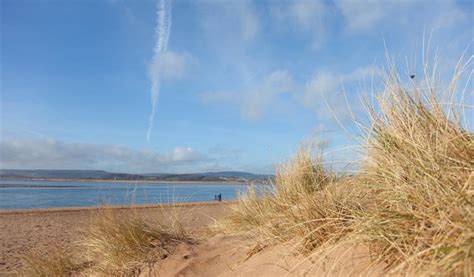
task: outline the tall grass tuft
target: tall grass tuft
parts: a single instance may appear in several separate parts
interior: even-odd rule
[[[456,83],[467,64],[458,68],[451,84],[446,90],[438,90],[438,84],[426,73],[424,84],[411,83],[405,86],[393,70],[386,79],[384,95],[378,99],[379,107],[378,113],[371,112],[372,127],[369,133],[367,145],[367,155],[362,173],[366,179],[367,190],[374,192],[374,206],[369,206],[363,219],[362,233],[377,251],[380,259],[390,264],[395,272],[409,272],[463,274],[473,274],[474,256],[474,135],[461,126],[462,108],[454,103],[456,96]]]
[[[20,276],[42,277],[57,276],[71,276],[79,267],[67,253],[61,252],[53,256],[46,256],[39,254],[31,254],[22,258],[25,263],[24,268],[17,274]]]
[[[277,172],[275,183],[272,189],[265,190],[260,197],[255,190],[250,190],[241,197],[231,213],[223,222],[224,229],[231,230],[255,230],[265,244],[271,244],[298,239],[298,248],[304,252],[308,252],[330,240],[335,242],[344,234],[348,232],[354,219],[350,212],[358,209],[359,203],[354,200],[360,198],[355,191],[345,190],[353,184],[349,182],[339,180],[333,172],[323,166],[322,152],[310,146],[303,146],[295,157],[286,164],[280,166]]]
[[[472,276],[474,264],[474,134],[463,126],[464,113],[464,91],[458,89],[458,83],[471,65],[471,58],[464,64],[458,65],[451,83],[444,90],[440,82],[436,82],[436,75],[426,69],[423,81],[403,80],[392,65],[384,81],[384,91],[377,99],[377,106],[369,108],[369,124],[363,146],[365,155],[360,164],[358,173],[350,176],[339,176],[324,166],[321,153],[304,147],[297,153],[296,158],[278,169],[273,190],[265,192],[260,198],[254,190],[242,196],[232,213],[222,223],[227,231],[251,230],[260,235],[260,243],[297,242],[304,254],[336,245],[339,241],[361,243],[369,247],[374,264],[384,264],[391,273],[426,275],[439,274]],[[470,82],[470,76],[464,76]]]
[[[105,210],[96,220],[87,234],[82,244],[86,248],[89,259],[97,261],[91,271],[109,275],[113,275],[130,276],[137,275],[141,269],[160,259],[166,258],[177,244],[184,241],[191,241],[182,232],[168,228],[158,224],[151,226],[147,224],[138,216],[121,216]]]

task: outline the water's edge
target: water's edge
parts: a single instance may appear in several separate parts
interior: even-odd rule
[[[8,180],[0,180],[0,210],[22,210],[59,208],[78,208],[87,207],[94,208],[106,206],[120,206],[127,207],[149,205],[158,206],[173,203],[191,203],[218,202],[215,200],[233,201],[250,188],[255,187],[259,190],[265,185],[258,185],[251,186],[241,183],[153,183],[131,182],[90,182],[56,181]]]
[[[203,206],[220,205],[229,205],[237,203],[237,200],[232,200],[230,201],[224,201],[220,202],[214,201],[188,202],[165,203],[159,204],[126,205],[95,206],[83,207],[73,207],[51,208],[37,208],[15,209],[0,209],[0,215],[27,214],[54,213],[81,211],[88,211],[111,210],[136,209],[149,209],[183,207]]]

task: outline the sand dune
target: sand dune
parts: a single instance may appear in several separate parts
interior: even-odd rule
[[[206,227],[216,219],[221,218],[229,209],[230,203],[194,203],[174,206],[144,206],[132,208],[118,207],[111,209],[122,215],[137,215],[150,224],[158,220],[169,220],[171,212],[181,217],[184,226],[197,239],[192,243],[181,243],[170,256],[149,267],[144,268],[139,276],[283,276],[318,276],[381,275],[383,268],[374,268],[368,273],[363,265],[367,262],[367,250],[342,247],[323,257],[321,256],[309,258],[290,250],[291,246],[287,245],[258,249],[255,239],[250,235],[211,235]],[[2,227],[0,231],[0,275],[5,276],[12,275],[26,265],[21,257],[33,253],[49,256],[59,250],[77,254],[81,249],[76,243],[82,236],[92,222],[94,215],[98,212],[98,208],[83,208],[81,209],[50,209],[0,212],[0,223]]]
[[[245,236],[226,236],[218,235],[197,245],[182,244],[173,255],[159,262],[150,270],[144,270],[141,276],[251,276],[257,277],[294,276],[381,276],[385,273],[383,266],[378,266],[367,269],[369,262],[367,249],[357,248],[350,246],[337,248],[332,251],[317,257],[309,257],[289,251],[292,247],[288,245],[282,245],[271,247],[255,253],[254,243],[251,237]]]

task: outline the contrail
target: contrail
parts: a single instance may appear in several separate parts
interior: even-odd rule
[[[149,73],[151,84],[151,103],[152,109],[149,118],[149,123],[146,137],[148,142],[150,139],[151,133],[153,126],[159,94],[160,88],[160,76],[159,63],[163,53],[167,51],[169,37],[170,33],[171,23],[171,0],[159,0],[157,4],[157,12],[156,10],[157,21],[155,29],[155,46],[153,50],[154,54],[152,60]]]

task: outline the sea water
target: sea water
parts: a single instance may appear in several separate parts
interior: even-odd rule
[[[233,184],[227,183],[164,183],[124,182],[48,181],[14,180],[0,180],[0,209],[56,208],[67,207],[87,207],[105,205],[157,204],[166,203],[208,201],[214,201],[214,196],[221,193],[223,201],[237,199],[238,195],[250,187],[249,185],[237,183]]]

